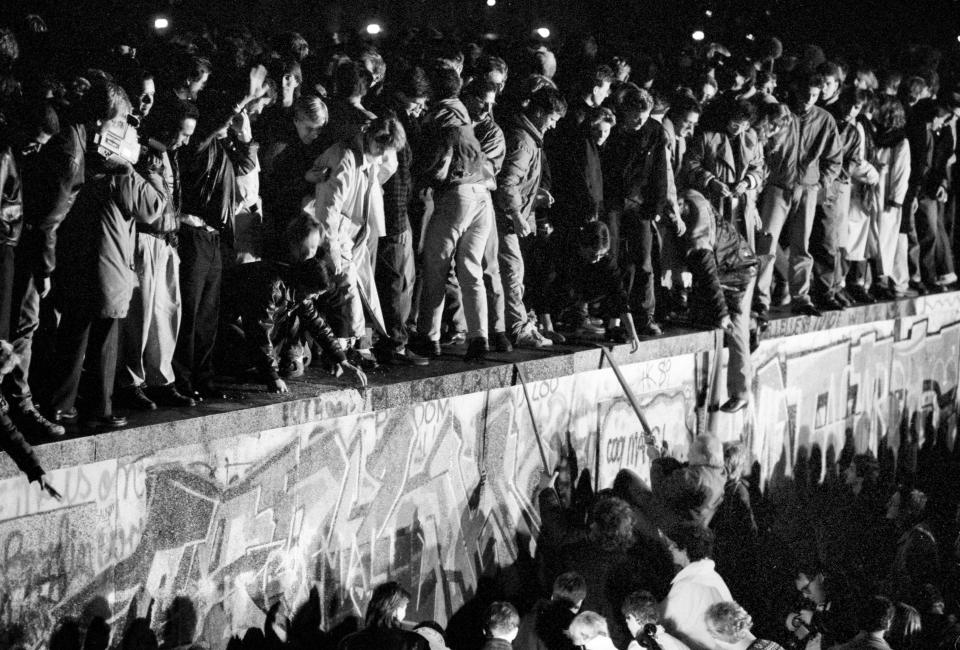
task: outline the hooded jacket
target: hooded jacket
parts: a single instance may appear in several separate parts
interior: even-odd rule
[[[526,220],[531,213],[543,172],[543,136],[539,129],[523,114],[519,112],[506,126],[504,133],[506,144],[506,154],[503,165],[497,178],[497,188],[493,195],[495,212],[501,225],[512,224],[515,219]]]

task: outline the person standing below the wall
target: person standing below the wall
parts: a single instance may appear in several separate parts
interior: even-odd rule
[[[345,636],[339,644],[338,650],[431,650],[428,641],[417,633],[404,630],[402,625],[411,596],[398,582],[387,582],[376,587],[367,606],[363,630]]]

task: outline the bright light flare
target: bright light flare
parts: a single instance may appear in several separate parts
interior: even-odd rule
[[[493,7],[497,4],[497,0],[486,0],[486,5],[489,7]]]
[[[691,34],[692,40],[699,42],[705,40],[705,33],[701,30],[696,30]]]
[[[747,33],[745,37],[747,41],[753,41],[755,40],[755,36],[751,33]]]
[[[708,9],[704,12],[706,17],[708,17],[708,18],[713,16],[713,11]]]
[[[382,27],[380,24],[373,22],[366,26],[365,30],[368,35],[374,36],[378,35],[382,33]]]
[[[163,30],[169,28],[169,20],[165,17],[156,17],[153,24],[154,29],[159,30]]]
[[[540,38],[545,39],[549,38],[551,33],[550,29],[546,27],[538,27],[535,31]]]

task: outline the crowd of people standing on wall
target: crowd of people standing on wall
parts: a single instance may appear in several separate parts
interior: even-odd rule
[[[954,61],[927,45],[857,60],[809,44],[787,55],[775,38],[733,49],[717,43],[612,53],[592,37],[572,38],[554,51],[549,42],[453,39],[423,28],[382,43],[356,39],[311,43],[295,32],[261,35],[246,27],[205,27],[142,41],[122,32],[85,51],[60,53],[41,16],[28,15],[0,29],[0,338],[3,342],[1,438],[31,479],[44,480],[26,441],[61,437],[70,426],[93,432],[127,426],[125,412],[188,407],[225,397],[220,378],[259,382],[271,393],[289,392],[287,381],[314,365],[362,388],[373,369],[428,365],[450,345],[462,344],[464,361],[480,364],[488,354],[588,340],[629,343],[634,351],[668,322],[723,329],[730,353],[724,412],[743,410],[750,401],[751,350],[778,305],[811,318],[852,305],[948,290],[955,286],[957,128],[960,94]]]

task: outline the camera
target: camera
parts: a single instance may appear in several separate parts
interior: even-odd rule
[[[134,115],[129,115],[121,125],[118,121],[112,121],[103,129],[93,136],[93,144],[96,148],[96,152],[105,158],[118,157],[135,166],[139,158],[141,150],[136,129],[139,125],[139,121]]]

